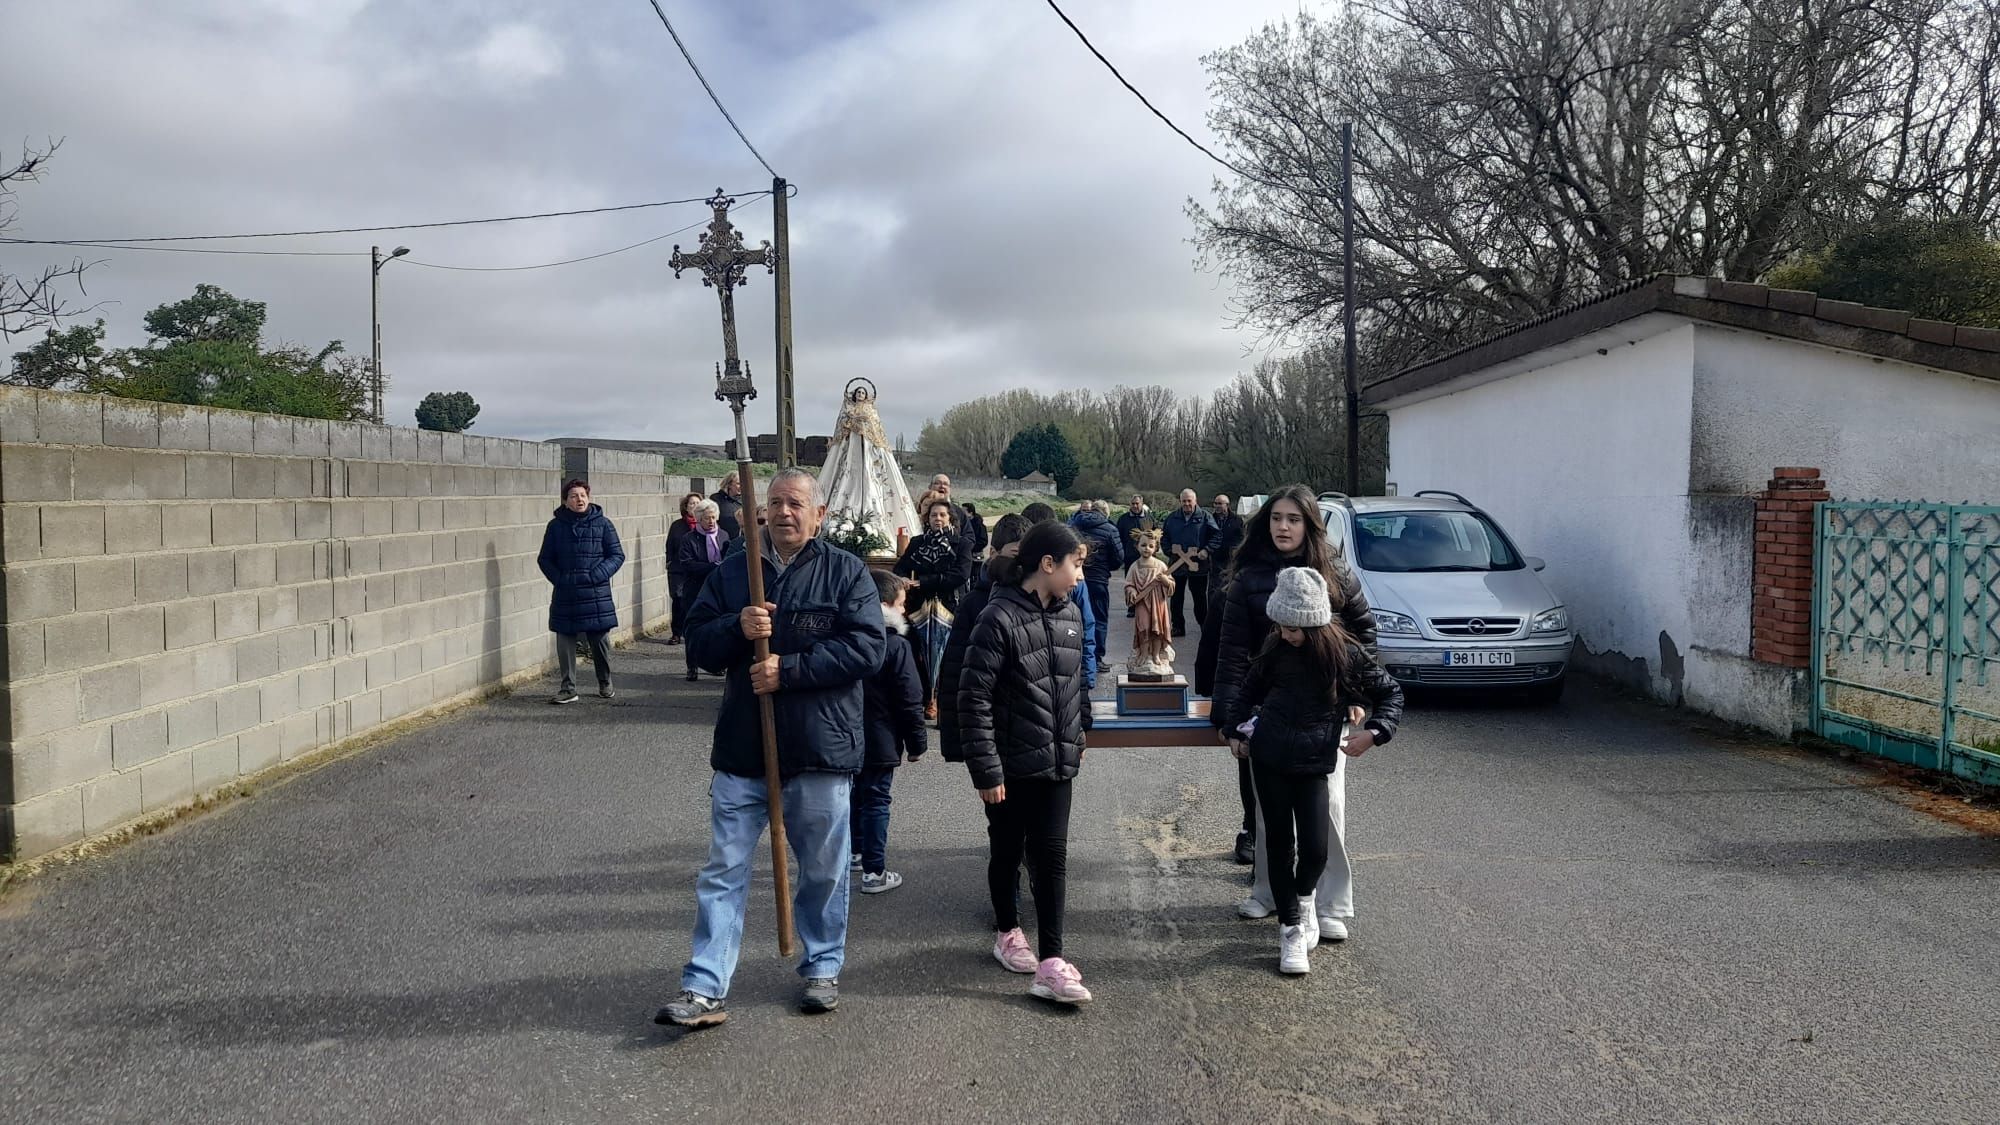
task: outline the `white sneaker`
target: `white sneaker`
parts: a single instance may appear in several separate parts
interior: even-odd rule
[[[1261,919],[1269,917],[1274,913],[1273,908],[1259,901],[1254,895],[1246,898],[1237,904],[1236,911],[1239,917],[1246,919]]]
[[[1321,917],[1318,924],[1320,937],[1324,940],[1330,942],[1339,942],[1344,941],[1349,937],[1347,927],[1342,919],[1331,917]]]
[[[1309,972],[1308,947],[1304,927],[1300,925],[1280,926],[1280,936],[1278,969],[1282,974],[1299,975]]]
[[[1316,904],[1304,901],[1301,905],[1301,928],[1305,936],[1308,949],[1316,948],[1324,935],[1316,910]]]
[[[851,853],[850,868],[851,872],[858,874],[863,872],[863,861],[860,853]]]
[[[890,871],[879,873],[865,873],[861,876],[859,891],[863,894],[879,894],[894,890],[902,885],[903,880],[899,873]]]

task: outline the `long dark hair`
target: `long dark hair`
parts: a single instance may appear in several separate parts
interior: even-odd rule
[[[1248,565],[1264,563],[1279,563],[1289,558],[1316,570],[1327,580],[1329,588],[1336,591],[1341,588],[1325,521],[1320,512],[1317,495],[1304,484],[1290,484],[1282,487],[1268,497],[1262,506],[1247,521],[1243,542],[1232,561],[1224,580],[1231,582]],[[1297,556],[1280,555],[1273,541],[1270,527],[1274,505],[1281,500],[1289,500],[1303,512],[1305,525],[1303,544]]]
[[[1065,524],[1053,520],[1033,525],[1023,537],[1018,555],[1011,560],[1001,559],[1012,565],[999,568],[999,580],[1007,585],[1020,586],[1025,579],[1039,570],[1043,559],[1052,558],[1060,562],[1077,553],[1082,547],[1081,541],[1075,532]]]
[[[1335,616],[1328,625],[1300,627],[1305,634],[1305,643],[1299,647],[1313,669],[1327,684],[1328,702],[1338,704],[1350,674],[1350,646],[1352,639]],[[1290,647],[1281,634],[1281,626],[1274,623],[1255,659],[1260,662],[1269,659],[1283,647]]]

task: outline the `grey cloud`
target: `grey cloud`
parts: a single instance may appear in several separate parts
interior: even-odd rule
[[[865,374],[883,387],[887,428],[910,435],[955,401],[1004,386],[1067,387],[1155,382],[1203,393],[1249,365],[1253,337],[1227,329],[1230,286],[1194,269],[1182,201],[1206,194],[1214,167],[1146,115],[1042,7],[963,0],[844,4],[773,0],[755,5],[668,7],[749,135],[801,188],[792,204],[801,427],[824,432],[846,379]],[[389,222],[610,204],[761,186],[768,180],[718,118],[646,6],[282,2],[126,3],[21,6],[0,46],[0,95],[14,129],[68,138],[47,182],[24,193],[18,233],[36,237],[189,233]],[[451,273],[396,263],[383,273],[390,418],[403,422],[426,390],[469,389],[483,405],[478,432],[534,437],[562,432],[719,441],[729,416],[709,395],[718,346],[713,292],[665,267],[671,242],[694,245],[694,231],[636,252],[572,267],[516,273]],[[90,280],[117,343],[137,343],[143,311],[207,281],[270,304],[272,335],[308,343],[339,337],[358,353],[368,346],[366,257],[273,259],[106,252]],[[1072,8],[1132,78],[1187,127],[1199,125],[1205,97],[1197,55],[1239,40],[1290,5],[1274,0],[1161,14],[1161,5],[1101,0]],[[511,266],[599,252],[703,219],[697,206],[586,219],[308,240],[296,248],[365,252],[370,241],[410,245],[417,261]],[[745,350],[764,388],[756,428],[770,428],[771,279],[760,271],[739,294]],[[742,205],[737,221],[753,242],[770,236],[769,202]],[[72,80],[80,43],[89,43],[96,81]],[[0,251],[9,269],[51,257],[18,247]]]

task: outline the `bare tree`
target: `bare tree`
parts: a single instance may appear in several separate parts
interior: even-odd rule
[[[0,340],[58,325],[64,317],[88,311],[70,305],[63,294],[73,284],[81,291],[81,278],[90,264],[74,257],[68,265],[46,265],[25,274],[14,274],[0,268]],[[39,182],[43,169],[62,143],[53,139],[40,148],[24,145],[20,158],[11,167],[0,163],[0,235],[11,229],[18,213],[15,185]],[[0,237],[0,244],[10,241]]]
[[[1305,13],[1207,59],[1218,101],[1210,121],[1252,178],[1218,186],[1212,206],[1189,205],[1205,261],[1238,276],[1244,320],[1278,332],[1328,329],[1340,314],[1339,123],[1354,122],[1359,317],[1404,363],[1501,324],[1520,321],[1659,270],[1755,279],[1802,249],[1816,249],[1852,227],[1898,212],[1969,216],[1988,228],[2000,217],[2000,0],[1383,0],[1323,19]]]

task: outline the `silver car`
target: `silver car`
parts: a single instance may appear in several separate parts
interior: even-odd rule
[[[1335,493],[1321,494],[1320,503],[1332,543],[1353,566],[1377,619],[1379,659],[1391,675],[1408,688],[1519,688],[1540,702],[1555,702],[1563,692],[1573,641],[1568,611],[1542,581],[1543,560],[1522,554],[1493,519],[1458,494],[1426,490],[1410,497],[1348,497]]]

